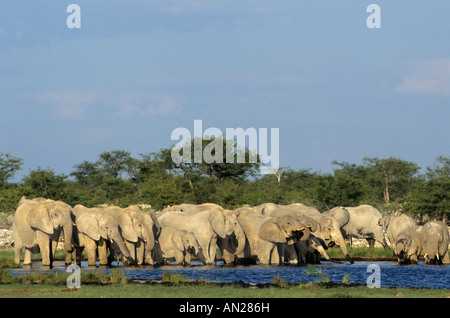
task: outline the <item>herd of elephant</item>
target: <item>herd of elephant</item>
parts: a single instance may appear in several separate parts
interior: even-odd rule
[[[416,263],[422,250],[427,264],[442,264],[449,263],[448,251],[449,233],[447,226],[441,221],[431,220],[419,230],[414,220],[406,215],[383,217],[377,209],[366,204],[355,207],[337,207],[321,213],[315,208],[298,203],[283,205],[268,203],[253,207],[244,207],[233,210],[227,210],[216,204],[206,203],[198,205],[184,204],[168,207],[158,213],[144,212],[136,205],[125,208],[111,206],[104,209],[86,207],[79,205],[72,207],[63,202],[43,198],[29,199],[23,197],[20,201],[13,220],[13,232],[15,251],[14,261],[20,265],[22,252],[25,248],[24,265],[31,264],[31,254],[39,248],[44,266],[51,266],[61,233],[63,233],[67,264],[74,262],[80,265],[82,251],[86,250],[89,266],[108,265],[115,260],[122,260],[124,264],[148,265],[165,264],[174,260],[179,264],[190,264],[194,258],[204,264],[213,264],[218,248],[225,263],[284,264],[319,263],[321,258],[331,260],[325,249],[337,244],[348,262],[354,263],[348,252],[345,240],[351,238],[367,239],[370,248],[377,240],[386,248],[392,248],[400,263]],[[385,240],[386,234],[389,244]]]

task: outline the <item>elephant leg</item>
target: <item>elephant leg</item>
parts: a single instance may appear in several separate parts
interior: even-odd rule
[[[213,264],[215,259],[217,246],[216,245],[217,240],[216,238],[212,238],[209,244],[208,253],[209,263],[212,264]]]
[[[40,250],[42,258],[42,265],[45,266],[51,266],[52,262],[52,252],[51,248],[52,246],[52,242],[49,237],[49,236],[44,233],[40,231],[36,231],[36,239],[38,243]]]
[[[107,251],[107,245],[104,239],[102,237],[97,244],[98,249],[99,263],[101,265],[106,265],[108,264]]]
[[[369,248],[373,249],[375,244],[375,240],[373,238],[369,238],[367,239],[366,239],[368,243],[369,247]]]
[[[14,251],[15,251],[14,261],[16,264],[20,264],[22,249],[23,251],[23,246],[21,242],[22,241],[15,241]],[[25,262],[24,260],[24,264],[26,264]]]
[[[54,234],[50,236],[51,244],[51,259],[54,260],[60,235],[61,233],[61,229],[57,230],[55,230]]]
[[[66,251],[65,264],[66,266],[71,264],[72,262],[72,253],[70,253]]]
[[[278,254],[278,265],[284,265],[285,263],[285,251],[286,253],[285,246],[282,244],[277,244],[277,249],[276,247]]]
[[[57,250],[58,240],[52,240],[51,243],[51,247],[50,245],[51,251],[51,255],[50,255],[51,257],[52,263],[55,258],[56,250]]]
[[[298,253],[296,244],[295,243],[290,246],[287,247],[286,253],[288,261],[291,264],[297,265],[300,261],[301,262],[299,259],[299,253]]]
[[[183,265],[184,261],[184,251],[175,250],[174,253],[175,259],[178,265]]]
[[[444,264],[448,264],[450,263],[450,259],[449,255],[447,251],[445,251],[444,256],[442,259],[442,263]]]
[[[186,252],[184,256],[184,261],[185,265],[190,265],[191,263],[191,257],[192,257],[191,253],[187,252]]]
[[[96,259],[97,245],[95,241],[89,238],[88,237],[85,241],[85,248],[87,253],[88,261],[88,266],[96,266]]]
[[[31,249],[25,248],[24,263],[24,265],[31,265],[32,263],[31,258],[32,254]]]
[[[228,264],[232,263],[236,260],[235,259],[234,255],[225,249],[222,252],[222,257],[225,263]]]
[[[77,247],[75,251],[75,262],[77,265],[81,265],[81,255],[84,248],[82,247]]]

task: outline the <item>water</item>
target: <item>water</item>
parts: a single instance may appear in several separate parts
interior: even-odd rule
[[[143,267],[134,267],[112,266],[122,269],[127,277],[136,280],[160,280],[164,272],[178,273],[194,281],[199,279],[221,283],[242,281],[249,284],[266,283],[271,283],[274,277],[279,277],[290,283],[304,283],[321,281],[325,278],[332,282],[341,283],[346,276],[347,282],[365,284],[372,271],[366,272],[369,264],[377,264],[380,268],[380,287],[398,287],[417,288],[424,287],[431,288],[450,289],[450,266],[429,266],[420,261],[418,265],[400,265],[396,262],[384,261],[380,262],[358,261],[351,265],[347,264],[338,264],[324,261],[320,265],[302,266],[269,266],[263,265],[241,266],[189,266],[185,267],[173,265],[169,265],[158,267],[149,266]],[[30,270],[25,268],[12,270],[13,275],[28,273],[32,271],[44,271],[37,265]],[[98,268],[88,268],[86,262],[82,262],[81,271],[100,270],[110,272],[111,268],[104,269]],[[56,264],[55,269],[48,271],[65,271],[64,264]],[[312,271],[316,274],[307,274]]]

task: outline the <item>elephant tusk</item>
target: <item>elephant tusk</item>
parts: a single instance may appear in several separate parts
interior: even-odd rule
[[[436,254],[436,257],[438,261],[439,259],[439,254]]]
[[[426,259],[428,255],[429,254],[425,253],[424,258]]]
[[[297,231],[303,231],[304,229],[304,227],[300,228],[298,228]]]

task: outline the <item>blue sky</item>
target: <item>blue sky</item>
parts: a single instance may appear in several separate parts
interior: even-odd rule
[[[354,1],[350,0],[304,1],[215,1],[211,0],[127,1],[113,0],[29,1],[18,0],[0,2],[0,150],[25,160],[19,177],[38,167],[54,169],[56,173],[69,174],[75,165],[86,160],[94,162],[102,151],[127,150],[136,156],[172,146],[171,133],[177,126],[193,130],[194,119],[202,119],[204,128],[280,128],[280,166],[296,169],[310,168],[314,171],[332,172],[332,160],[360,163],[364,156],[386,158],[392,156],[415,162],[422,167],[434,165],[437,155],[450,156],[450,2],[446,0],[426,1]],[[73,2],[81,7],[81,29],[68,29],[66,7]],[[368,29],[366,7],[373,2],[381,7],[381,29]]]

